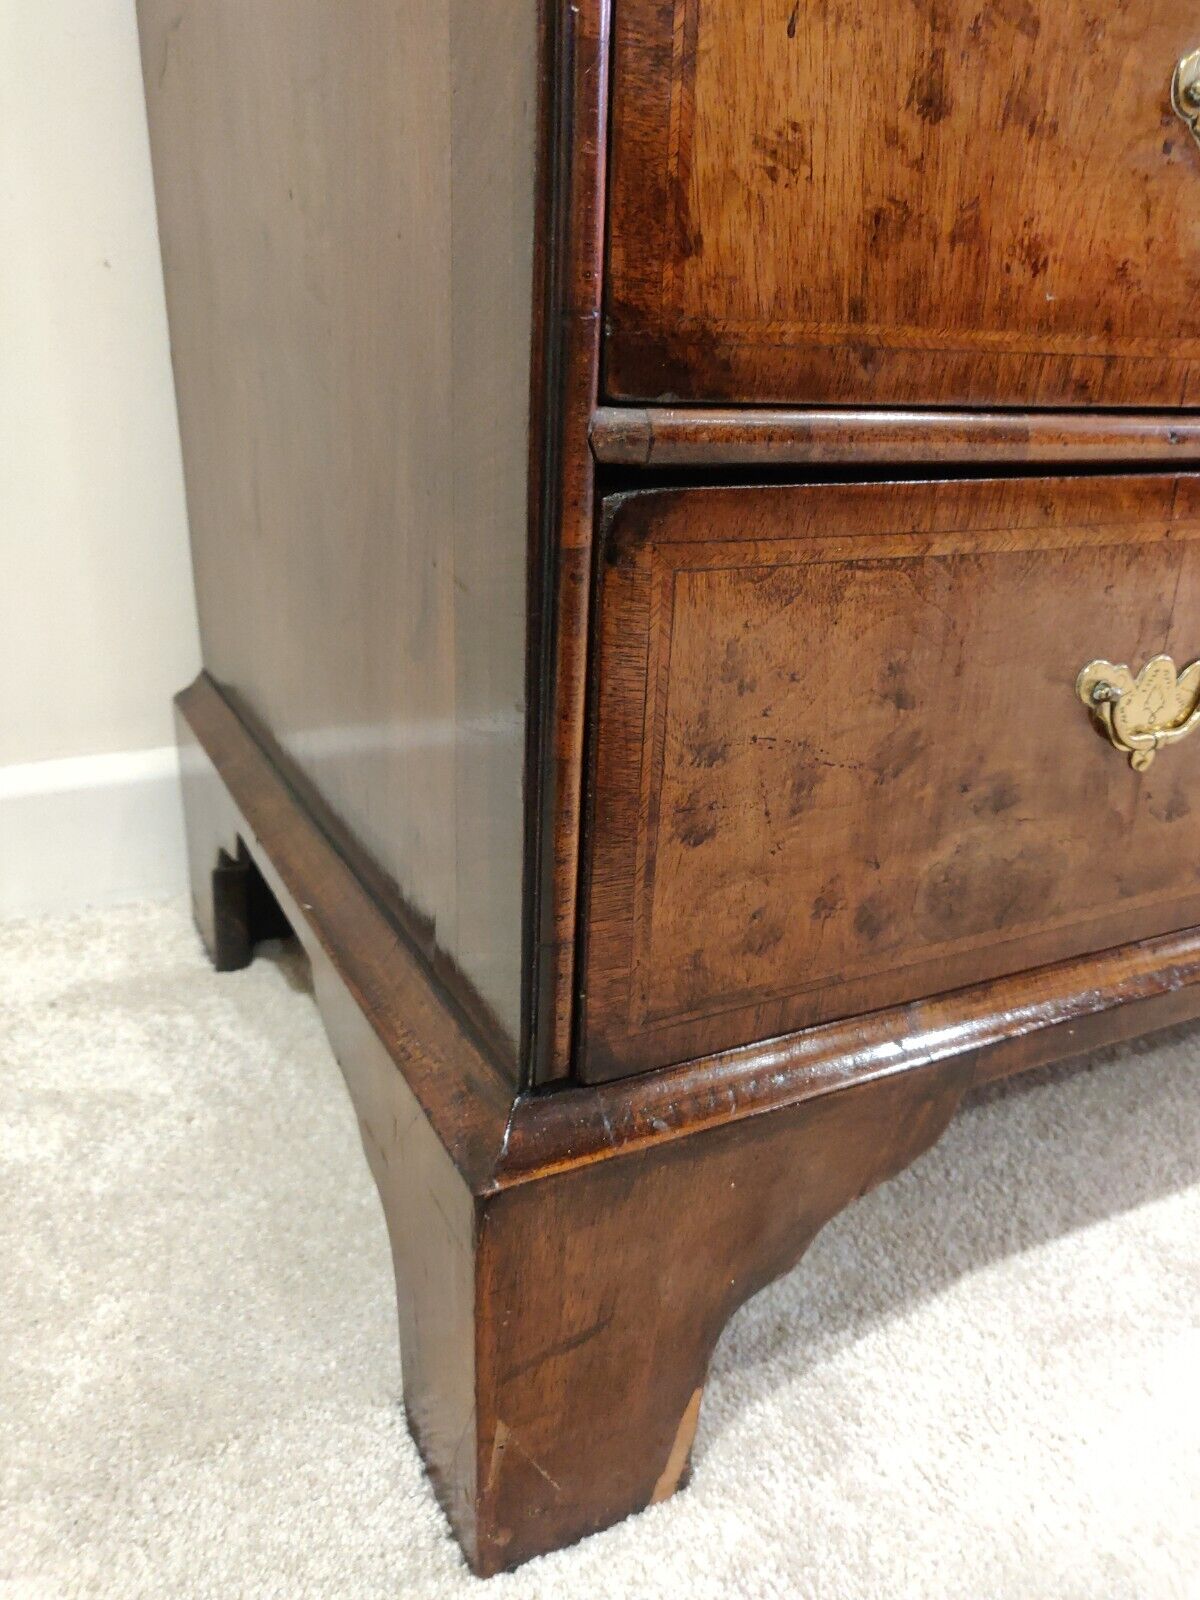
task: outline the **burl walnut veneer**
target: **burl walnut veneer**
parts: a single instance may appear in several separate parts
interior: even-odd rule
[[[138,0],[205,666],[178,704],[196,920],[219,967],[244,965],[257,941],[290,926],[310,955],[316,994],[353,1098],[394,1243],[407,1412],[443,1505],[475,1569],[486,1574],[589,1533],[673,1492],[685,1479],[708,1359],[733,1308],[793,1262],[834,1212],[924,1152],[980,1082],[1200,1014],[1200,867],[1189,847],[1200,783],[1200,417],[1186,409],[1200,390],[1200,22],[1170,0],[912,0],[342,0]]]

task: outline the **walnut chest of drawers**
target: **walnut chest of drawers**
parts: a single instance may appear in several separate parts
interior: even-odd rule
[[[354,1100],[394,1241],[407,1412],[447,1514],[476,1570],[490,1572],[581,1536],[672,1492],[685,1478],[709,1354],[734,1307],[797,1259],[825,1219],[926,1149],[978,1083],[1200,1013],[1200,868],[1191,849],[1200,761],[1200,340],[1200,20],[1169,0],[1100,7],[1077,0],[478,0],[138,0],[206,671],[178,700],[196,920],[219,966],[248,962],[256,941],[289,925],[311,956],[315,991]]]

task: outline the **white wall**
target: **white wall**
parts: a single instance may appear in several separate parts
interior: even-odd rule
[[[171,695],[198,670],[198,648],[187,551],[185,512],[136,34],[134,0],[0,0],[0,914],[176,889],[183,883],[176,797],[170,771]]]

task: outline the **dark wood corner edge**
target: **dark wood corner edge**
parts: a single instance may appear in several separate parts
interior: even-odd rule
[[[544,1084],[569,1075],[574,1025],[575,968],[586,681],[589,638],[595,469],[587,432],[599,387],[607,140],[610,0],[588,0],[566,8],[541,0],[540,45],[544,63],[538,123],[538,171],[534,282],[534,347],[531,368],[529,617],[526,763],[528,880],[524,935],[526,976],[521,1056],[531,1083]]]
[[[177,697],[185,804],[196,807],[196,785],[218,786],[228,817],[221,848],[249,850],[312,963],[316,997],[365,1131],[395,1118],[395,1103],[380,1092],[398,1073],[467,1186],[478,1197],[853,1090],[906,1077],[943,1081],[957,1092],[1200,1015],[1200,929],[1191,929],[682,1064],[674,1068],[594,1085],[569,1084],[518,1095],[473,1039],[362,882],[307,812],[210,678],[203,674]]]
[[[1071,463],[1115,466],[1200,460],[1200,414],[1170,412],[1068,412],[818,408],[723,408],[609,405],[596,407],[590,423],[591,450],[599,464],[648,468],[935,465]]]
[[[1200,1014],[1200,928],[1193,928],[938,996],[695,1060],[670,1069],[522,1098],[509,1125],[498,1182],[518,1183],[557,1167],[583,1165],[899,1076],[938,1073],[956,1077],[964,1091],[1142,1034],[1194,1019]]]
[[[214,816],[224,807],[219,845],[231,856],[239,845],[250,853],[311,962],[315,993],[330,1037],[360,1113],[377,1075],[359,1071],[359,1062],[379,1062],[381,1052],[397,1069],[452,1160],[473,1188],[487,1187],[515,1099],[512,1082],[489,1060],[365,885],[333,845],[209,676],[203,673],[175,698],[179,722],[181,774],[190,848],[197,833],[196,815]],[[199,881],[204,863],[193,863],[193,881]]]

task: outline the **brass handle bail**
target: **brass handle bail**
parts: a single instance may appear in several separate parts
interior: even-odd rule
[[[1196,142],[1200,146],[1200,49],[1183,57],[1176,66],[1171,85],[1171,101],[1174,112],[1188,128]]]
[[[1148,661],[1136,678],[1128,666],[1097,659],[1083,668],[1076,682],[1077,693],[1115,748],[1129,756],[1131,767],[1142,773],[1150,766],[1158,750],[1186,738],[1200,722],[1200,659],[1178,673],[1170,656],[1160,655]]]

